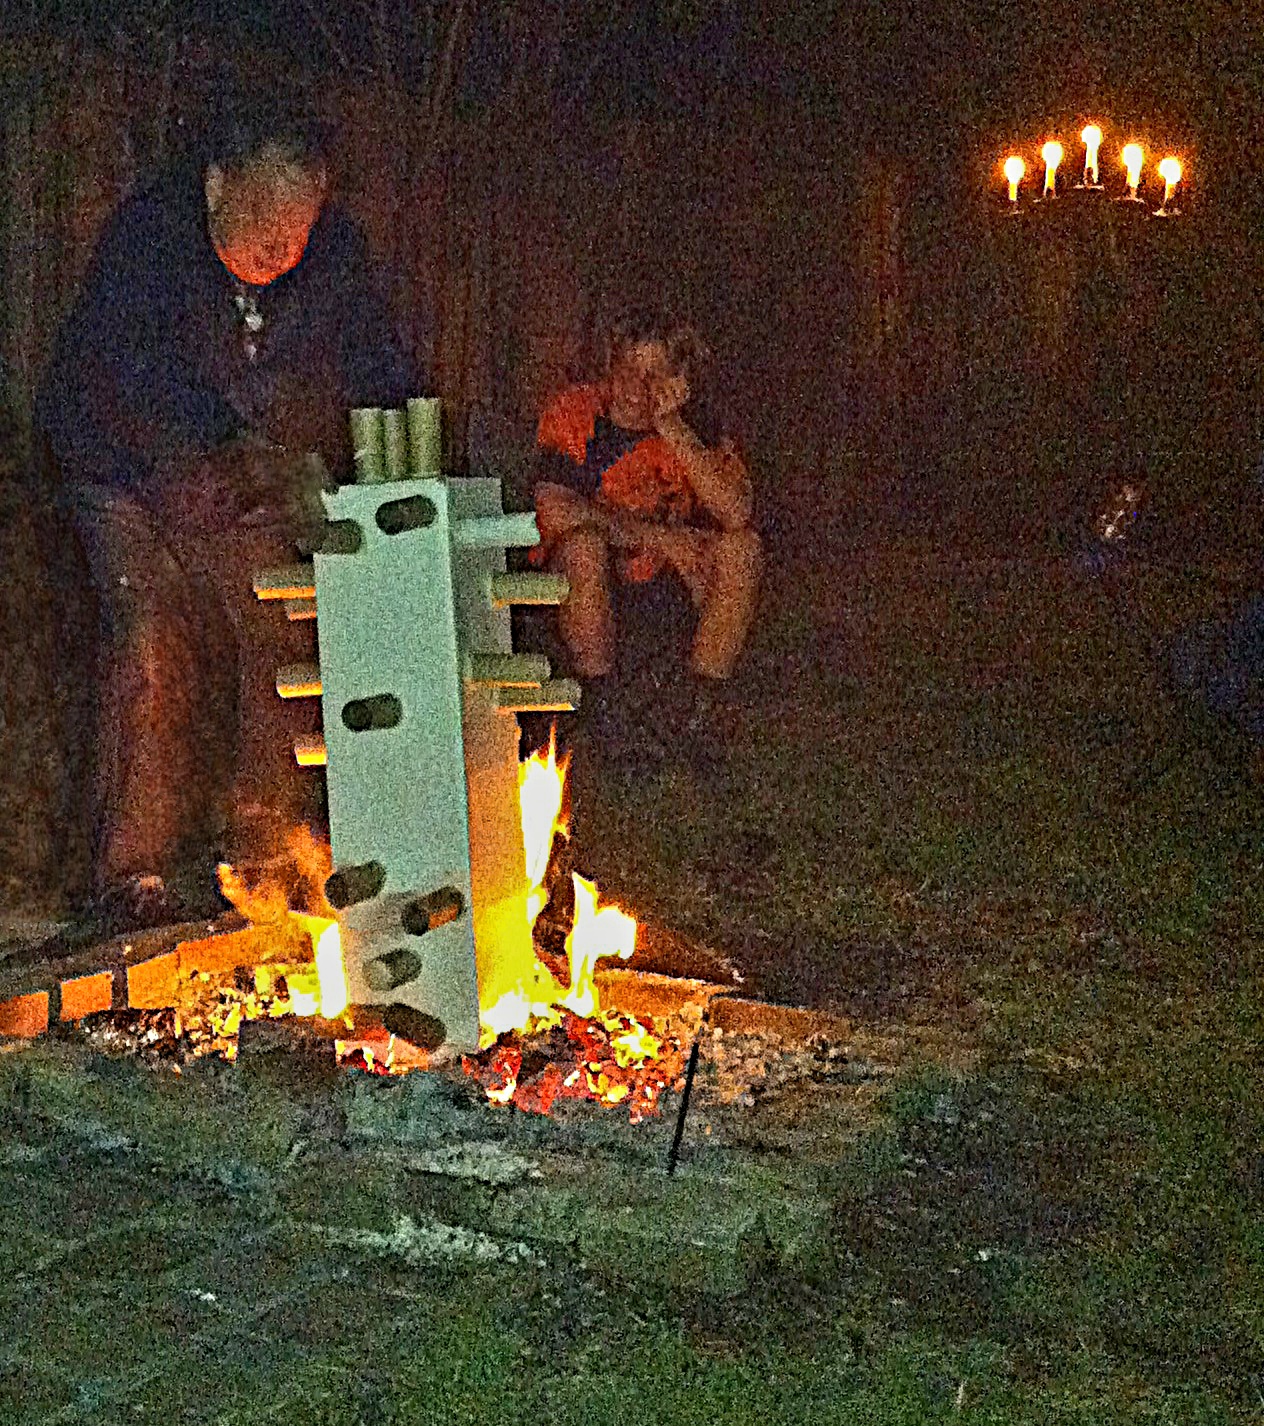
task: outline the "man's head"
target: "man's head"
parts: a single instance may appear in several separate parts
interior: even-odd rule
[[[267,285],[299,264],[327,193],[326,132],[296,103],[272,96],[252,102],[238,101],[220,115],[208,145],[204,176],[209,228],[219,258],[236,277],[256,285]]]
[[[707,353],[691,328],[666,322],[652,316],[638,315],[615,325],[610,334],[608,363],[609,411],[612,421],[628,430],[652,430],[662,415],[677,411],[687,402],[691,388]]]

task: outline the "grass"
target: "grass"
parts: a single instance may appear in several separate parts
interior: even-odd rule
[[[593,1278],[579,1265],[420,1274],[315,1252],[281,1230],[252,1247],[235,1241],[232,1203],[169,1184],[163,1243],[134,1253],[148,1284],[63,1263],[53,1288],[0,1287],[12,1331],[0,1381],[2,1419],[359,1426],[359,1422],[706,1423],[1233,1423],[1264,1419],[1264,1120],[1260,938],[1264,796],[1200,749],[1149,781],[1182,729],[1154,670],[1164,635],[1229,596],[1209,583],[1144,570],[1118,600],[1051,567],[944,567],[905,549],[865,558],[774,593],[751,660],[752,686],[769,694],[747,721],[731,777],[710,785],[671,763],[601,780],[582,806],[583,857],[621,899],[727,950],[759,991],[839,1008],[868,1021],[958,1023],[979,1050],[968,1074],[931,1063],[910,1069],[890,1089],[882,1123],[838,1166],[835,1252],[792,1281],[770,1276],[737,1302],[633,1290]],[[125,1200],[118,1168],[66,1164],[67,1206],[39,1199],[40,1225],[74,1213],[67,1237]],[[171,1292],[218,1283],[223,1307],[171,1316]],[[19,1215],[33,1170],[20,1156],[0,1167],[0,1190]],[[186,1267],[172,1261],[170,1213],[182,1211]]]

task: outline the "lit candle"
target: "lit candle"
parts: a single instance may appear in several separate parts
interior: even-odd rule
[[[1085,146],[1084,185],[1088,187],[1096,187],[1099,183],[1099,173],[1098,154],[1103,135],[1100,127],[1091,124],[1082,129],[1081,138]]]
[[[1045,164],[1044,196],[1050,198],[1056,195],[1056,172],[1065,152],[1062,147],[1057,141],[1049,141],[1044,144],[1041,150],[1041,156]]]
[[[1137,189],[1139,184],[1144,157],[1143,149],[1139,144],[1131,143],[1124,146],[1121,153],[1121,159],[1126,171],[1127,181],[1129,192],[1128,197],[1133,200],[1138,199]]]
[[[1003,172],[1008,184],[1009,200],[1012,205],[1017,205],[1019,186],[1026,170],[1025,162],[1021,156],[1014,154],[1006,158],[1003,167]]]
[[[1164,197],[1160,212],[1165,212],[1174,195],[1176,187],[1182,176],[1182,166],[1179,160],[1173,156],[1167,156],[1158,164],[1158,171],[1165,183],[1165,190]]]

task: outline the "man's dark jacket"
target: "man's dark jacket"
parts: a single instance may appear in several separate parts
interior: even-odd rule
[[[333,208],[321,214],[299,266],[264,288],[241,283],[220,262],[208,234],[202,176],[194,164],[175,168],[123,203],[103,233],[74,305],[56,340],[38,399],[38,419],[67,484],[94,483],[118,487],[153,503],[162,500],[162,480],[187,468],[186,461],[241,436],[254,435],[300,451],[319,450],[331,470],[345,474],[348,465],[347,410],[358,405],[399,405],[415,390],[362,237],[352,222]]]

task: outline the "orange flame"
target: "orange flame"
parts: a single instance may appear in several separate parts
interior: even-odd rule
[[[249,883],[242,872],[225,863],[218,867],[219,884],[227,900],[254,926],[272,931],[278,951],[289,952],[296,931],[311,941],[312,965],[287,968],[286,977],[290,992],[287,1010],[297,1015],[336,1018],[347,1010],[349,992],[339,927],[332,909],[324,898],[323,886],[332,866],[328,845],[318,840],[305,825],[294,829],[287,838],[287,857],[309,889],[312,912],[290,910],[290,892],[280,875],[266,875],[256,884]]]

